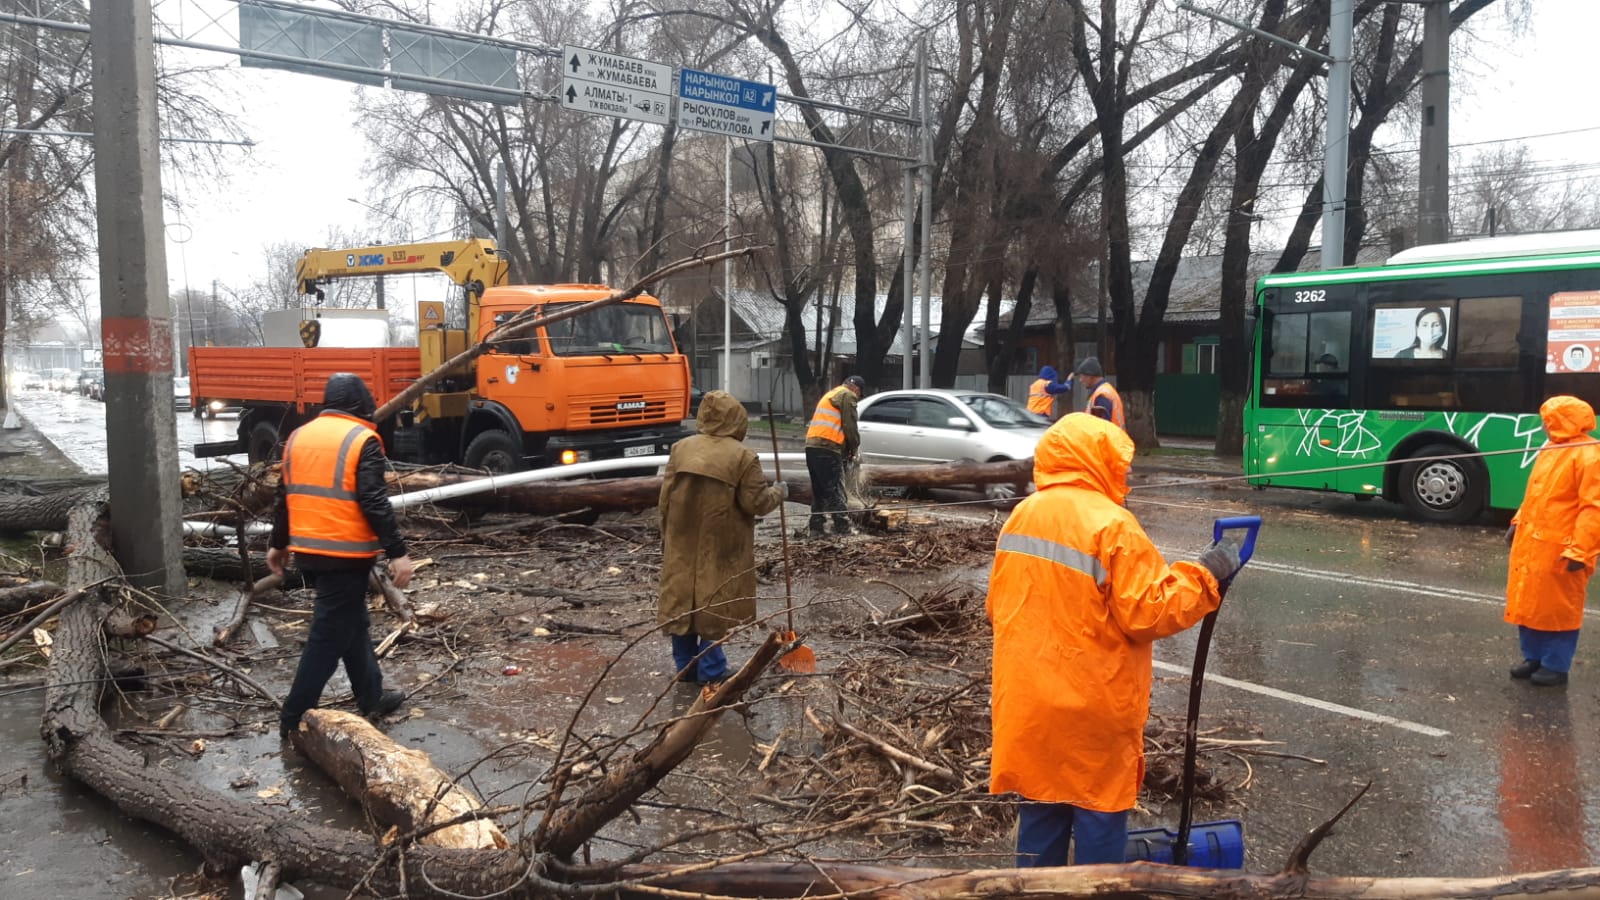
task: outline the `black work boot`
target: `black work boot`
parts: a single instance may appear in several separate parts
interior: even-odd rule
[[[1510,669],[1510,676],[1514,679],[1527,679],[1542,668],[1537,660],[1527,659],[1515,666]]]
[[[377,720],[397,710],[405,700],[405,695],[402,691],[394,690],[384,690],[373,708],[365,713],[366,717],[370,720]]]
[[[1530,676],[1530,682],[1535,685],[1542,686],[1561,686],[1568,683],[1568,673],[1545,668],[1541,668]]]

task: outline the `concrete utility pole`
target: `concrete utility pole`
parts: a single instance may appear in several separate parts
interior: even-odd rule
[[[159,168],[151,0],[90,3],[98,233],[108,446],[117,448],[108,458],[112,534],[118,560],[132,584],[174,596],[185,593],[173,380],[173,324],[165,261]]]
[[[1443,243],[1449,241],[1449,120],[1450,98],[1449,75],[1449,0],[1433,0],[1425,5],[1422,56],[1422,117],[1420,146],[1418,240],[1420,244]]]

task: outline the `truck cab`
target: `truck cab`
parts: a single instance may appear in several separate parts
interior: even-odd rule
[[[613,305],[561,318],[525,335],[497,341],[476,362],[476,396],[469,400],[463,458],[466,465],[501,471],[537,466],[666,453],[672,443],[689,433],[681,424],[688,414],[689,376],[687,359],[679,353],[659,300],[642,295]],[[602,285],[563,284],[506,286],[487,289],[481,299],[475,339],[481,341],[517,317],[556,317],[612,293]]]

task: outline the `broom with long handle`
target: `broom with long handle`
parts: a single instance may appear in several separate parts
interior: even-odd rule
[[[785,585],[785,602],[787,618],[787,630],[781,637],[786,643],[793,643],[798,639],[795,630],[793,615],[791,566],[789,553],[785,506],[787,500],[780,500],[778,507],[779,511]],[[781,656],[778,662],[780,667],[788,671],[807,674],[816,672],[816,660],[814,652],[808,647],[802,645]],[[767,406],[767,417],[773,453],[775,482],[782,482],[776,423],[770,402]]]

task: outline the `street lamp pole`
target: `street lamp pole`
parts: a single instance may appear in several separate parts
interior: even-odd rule
[[[1353,33],[1353,0],[1330,0],[1329,54],[1324,54],[1248,24],[1196,6],[1186,0],[1179,0],[1177,8],[1216,20],[1253,35],[1291,47],[1296,52],[1329,63],[1327,115],[1325,137],[1324,186],[1321,263],[1323,270],[1343,266],[1345,221],[1347,201],[1348,146],[1350,113],[1350,58]]]

